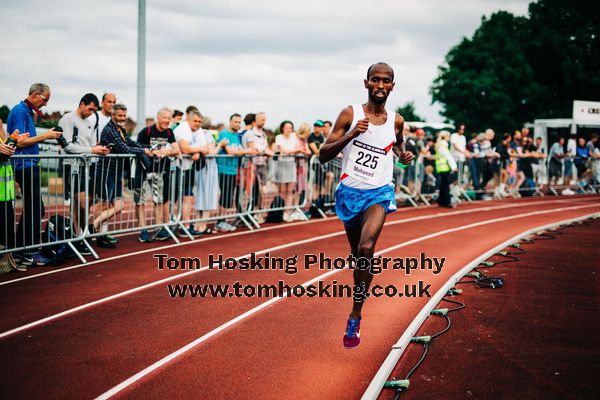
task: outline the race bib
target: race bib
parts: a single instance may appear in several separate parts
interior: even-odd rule
[[[354,139],[350,152],[344,173],[351,177],[363,182],[378,186],[386,184],[386,178],[384,174],[386,158],[387,154],[385,150],[377,147],[366,144]]]

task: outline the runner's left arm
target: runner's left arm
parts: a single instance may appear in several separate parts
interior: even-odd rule
[[[404,121],[403,117],[396,113],[395,116],[395,124],[396,142],[393,147],[393,150],[400,160],[401,163],[407,165],[411,163],[414,155],[410,152],[405,150],[404,139],[403,135]]]

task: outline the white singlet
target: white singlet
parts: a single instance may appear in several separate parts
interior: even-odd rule
[[[391,184],[393,179],[393,155],[392,148],[396,141],[395,126],[395,113],[387,109],[387,121],[382,125],[374,125],[369,123],[367,131],[361,134],[348,143],[343,151],[341,182],[347,186],[359,189],[372,189]],[[350,130],[354,128],[358,121],[365,118],[364,111],[362,105],[352,105],[353,113],[353,119]]]

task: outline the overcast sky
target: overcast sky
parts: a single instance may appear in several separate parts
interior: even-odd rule
[[[285,118],[297,123],[312,122],[317,118],[334,120],[343,106],[366,101],[366,91],[362,84],[368,65],[378,61],[388,62],[396,71],[396,87],[387,102],[391,108],[415,100],[417,113],[432,122],[442,121],[438,105],[431,105],[429,88],[446,53],[465,36],[471,36],[483,17],[499,10],[506,10],[518,15],[526,15],[528,1],[512,0],[403,1],[399,0],[321,0],[248,2],[239,0],[192,1],[147,0],[147,17],[146,116],[153,116],[162,105],[182,109],[193,103],[215,123],[226,121],[231,113],[266,112],[268,127],[274,127]],[[119,101],[127,104],[131,118],[136,118],[137,0],[69,1],[3,0],[0,30],[0,104],[12,106],[27,95],[28,86],[35,81],[48,82],[53,92],[47,111],[74,109],[83,93],[115,91]]]

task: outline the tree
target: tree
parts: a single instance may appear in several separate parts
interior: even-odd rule
[[[536,80],[542,88],[530,101],[541,105],[537,117],[555,118],[572,116],[572,100],[600,100],[600,3],[596,1],[574,0],[567,2],[556,0],[542,0],[529,5],[528,39],[524,46]]]
[[[529,4],[529,17],[516,17],[507,12],[500,11],[487,18],[483,17],[482,22],[471,38],[465,38],[448,52],[444,64],[438,68],[438,75],[430,89],[432,101],[442,104],[442,115],[452,122],[464,121],[473,129],[480,130],[490,127],[500,130],[509,131],[537,118],[567,117],[571,116],[573,100],[600,100],[600,2],[581,0],[566,2],[558,0],[540,0]]]
[[[509,131],[520,126],[534,115],[528,96],[540,90],[533,78],[533,72],[528,63],[522,44],[527,22],[525,17],[516,17],[507,12],[501,11],[494,14],[488,19],[483,16],[481,25],[471,39],[465,38],[446,55],[446,64],[438,68],[439,73],[430,89],[432,101],[442,103],[441,113],[448,121],[456,123],[465,122],[470,130],[481,131],[490,127],[503,131]]]
[[[396,109],[396,113],[401,114],[399,115],[403,116],[405,121],[413,122],[424,121],[424,119],[416,114],[415,111],[416,107],[414,101],[408,101],[410,102],[406,102],[403,106],[401,106]]]

